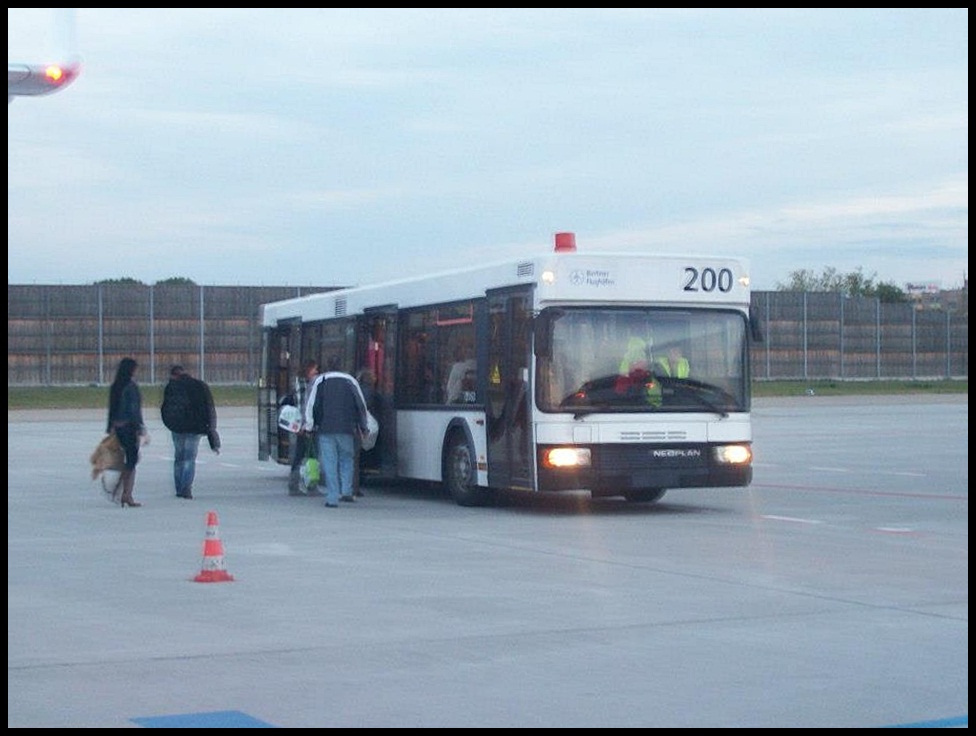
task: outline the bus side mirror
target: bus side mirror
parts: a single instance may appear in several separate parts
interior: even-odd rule
[[[749,327],[752,340],[756,343],[764,343],[764,334],[762,328],[762,324],[757,312],[755,306],[750,306],[749,313]]]
[[[560,310],[547,310],[533,320],[533,349],[536,358],[551,358],[552,354],[551,333],[552,335],[551,325],[554,320],[560,318],[565,313]]]

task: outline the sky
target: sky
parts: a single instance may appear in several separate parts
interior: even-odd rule
[[[205,285],[361,285],[551,251],[556,232],[574,232],[579,252],[639,252],[743,257],[750,262],[753,289],[774,290],[798,271],[860,272],[880,283],[960,287],[968,276],[968,9],[78,9],[73,44],[83,63],[81,76],[62,92],[8,103],[8,284],[82,284],[127,277],[147,283],[177,277]],[[48,62],[67,50],[52,9],[8,9],[8,61]]]

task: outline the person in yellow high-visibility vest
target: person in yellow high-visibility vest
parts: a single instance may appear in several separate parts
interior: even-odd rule
[[[624,355],[620,363],[618,376],[615,386],[615,391],[620,394],[624,394],[636,388],[640,387],[647,402],[654,406],[661,406],[661,388],[659,383],[655,381],[649,365],[652,341],[646,341],[639,337],[630,337]]]
[[[690,371],[690,365],[688,360],[682,354],[680,347],[675,345],[669,348],[667,356],[659,358],[655,361],[655,370],[660,371],[662,375],[674,378],[688,378]]]
[[[649,346],[645,340],[639,337],[631,337],[628,342],[625,352],[619,366],[619,374],[625,376],[629,374],[635,369],[646,369],[649,356]]]

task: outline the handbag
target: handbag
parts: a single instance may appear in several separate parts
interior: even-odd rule
[[[110,470],[119,471],[125,468],[125,454],[116,434],[113,432],[106,435],[95,448],[90,457],[90,462],[92,467],[91,474],[92,480],[96,480],[103,472]]]
[[[378,437],[379,427],[378,422],[371,412],[367,411],[367,432],[360,432],[361,449],[365,451],[373,450]]]

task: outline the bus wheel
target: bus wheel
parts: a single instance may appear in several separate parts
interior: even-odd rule
[[[624,496],[628,502],[637,502],[652,503],[661,499],[666,494],[666,489],[654,488],[638,489],[625,492]]]
[[[458,505],[463,506],[478,506],[485,505],[489,499],[488,491],[477,486],[475,480],[475,462],[467,442],[461,437],[455,437],[451,441],[445,456],[443,477],[445,487]]]

